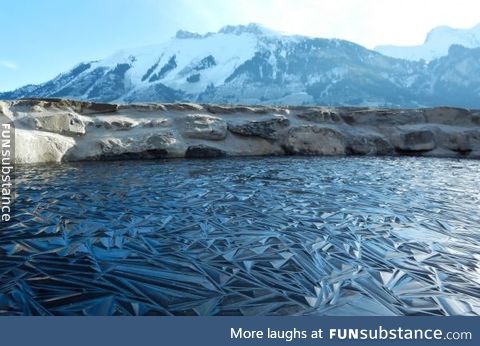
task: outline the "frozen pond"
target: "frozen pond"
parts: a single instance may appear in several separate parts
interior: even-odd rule
[[[405,315],[480,315],[480,161],[443,159],[401,158],[319,158],[283,157],[207,160],[133,161],[21,167],[17,169],[16,221],[0,231],[0,314],[112,315]]]

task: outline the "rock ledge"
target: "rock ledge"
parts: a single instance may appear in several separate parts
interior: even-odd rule
[[[480,158],[480,130],[479,111],[447,107],[423,109],[377,109],[359,108],[247,106],[204,105],[198,104],[139,104],[126,105],[104,104],[57,99],[0,101],[0,122],[14,122],[16,144],[15,157],[17,163],[33,163],[92,160],[174,158],[207,158],[229,156],[268,155],[409,155],[439,157]]]

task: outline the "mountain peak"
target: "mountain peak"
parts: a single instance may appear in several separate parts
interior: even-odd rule
[[[178,30],[176,33],[175,38],[180,39],[185,39],[198,38],[202,38],[203,36],[203,35],[196,33],[184,30]]]
[[[480,23],[475,26],[470,28],[453,28],[449,26],[443,25],[445,26],[439,26],[432,29],[427,35],[425,42],[426,43],[444,40],[447,39],[467,40],[469,39],[476,38],[480,37]]]
[[[278,35],[278,33],[260,24],[256,23],[251,23],[244,25],[226,25],[219,29],[218,34],[230,34],[237,35],[248,34],[252,34],[258,36],[273,36]],[[214,34],[210,32],[202,35],[202,34],[192,32],[185,30],[178,30],[174,38],[181,39],[196,39],[208,37]]]
[[[445,56],[450,46],[450,54],[432,64],[410,62],[389,58],[347,41],[323,39],[277,33],[257,24],[225,26],[217,32],[195,33],[183,30],[177,32],[177,37],[161,44],[120,51],[104,59],[94,62],[85,62],[43,84],[18,89],[14,91],[0,94],[0,99],[13,99],[29,97],[59,97],[106,102],[183,102],[257,104],[320,104],[327,105],[403,107],[430,106],[442,104],[475,108],[480,107],[480,58],[480,49],[468,49],[467,42],[474,46],[473,35],[465,35],[459,39],[454,35],[447,35],[452,29],[447,29],[446,44],[431,44],[411,48],[405,53],[405,48],[400,49],[399,56],[407,56],[413,59],[428,57],[430,61],[438,55]]]
[[[250,34],[266,36],[277,35],[278,33],[261,25],[257,23],[250,23],[246,25],[227,25],[221,28],[217,33],[240,35],[244,33],[250,33]]]
[[[445,26],[438,26],[434,28],[429,31],[424,42],[426,44],[433,41],[439,37],[446,35],[448,35],[454,33],[456,29],[453,28],[449,26],[443,25]]]
[[[450,47],[455,44],[470,48],[475,48],[480,47],[480,24],[473,27],[465,29],[459,28],[453,28],[449,26],[439,26],[431,30],[427,35],[423,44],[415,46],[393,46],[395,45],[379,46],[374,49],[382,54],[383,54],[391,57],[417,61],[422,59],[426,61],[430,61],[447,55]]]

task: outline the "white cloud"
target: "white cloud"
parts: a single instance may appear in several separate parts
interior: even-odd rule
[[[0,60],[0,67],[1,67],[13,70],[16,69],[17,69],[17,65],[14,63],[10,61],[4,60]]]

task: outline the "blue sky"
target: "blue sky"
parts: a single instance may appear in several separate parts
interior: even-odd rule
[[[371,48],[379,44],[420,44],[431,27],[439,25],[448,25],[456,27],[470,27],[480,22],[480,2],[475,0],[440,1],[436,0],[226,0],[25,0],[0,0],[0,90],[9,90],[26,84],[43,82],[70,68],[79,62],[104,58],[120,49],[159,43],[173,36],[179,28],[201,33],[218,30],[222,25],[255,22],[280,31],[322,37],[336,37],[351,40]]]

